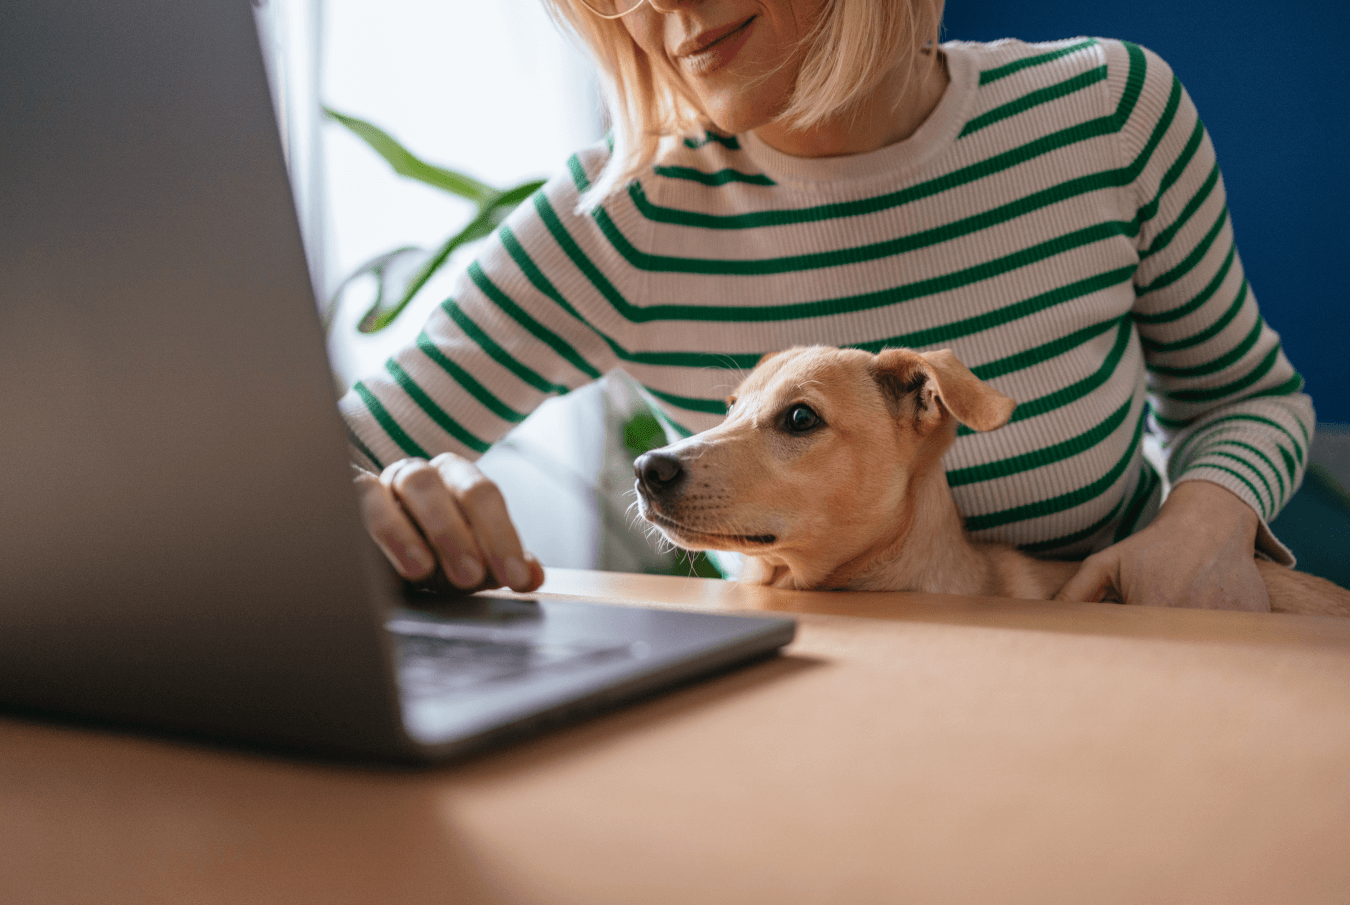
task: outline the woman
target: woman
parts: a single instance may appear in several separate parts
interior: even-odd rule
[[[980,376],[1021,403],[1010,426],[987,435],[961,433],[946,460],[954,495],[974,534],[1056,557],[1089,556],[1062,598],[1263,610],[1270,607],[1252,560],[1254,550],[1291,562],[1266,525],[1299,484],[1314,422],[1310,400],[1260,315],[1237,258],[1213,150],[1190,102],[1163,60],[1126,42],[1078,39],[1049,45],[936,43],[942,0],[549,0],[590,49],[602,73],[614,128],[612,143],[587,150],[499,229],[418,340],[342,400],[363,472],[357,477],[369,530],[404,577],[423,580],[440,568],[455,586],[538,587],[543,570],[521,547],[498,492],[469,462],[543,399],[621,366],[649,388],[676,433],[698,431],[718,423],[723,399],[761,354],[797,344],[950,348]],[[1140,451],[1146,421],[1166,444],[1171,493]]]

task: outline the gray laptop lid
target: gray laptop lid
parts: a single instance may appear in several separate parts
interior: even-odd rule
[[[313,751],[425,758],[459,753],[773,651],[793,636],[790,620],[600,607],[561,601],[429,601],[418,613],[406,607],[358,520],[340,420],[251,12],[246,2],[161,3],[150,0],[14,0],[0,19],[0,510],[0,705]],[[439,665],[477,650],[495,658],[447,677]],[[393,639],[398,638],[403,697],[394,691]]]
[[[0,472],[0,683],[8,703],[175,725],[243,738],[388,749],[399,732],[381,631],[383,586],[373,586],[366,543],[349,493],[333,493],[350,483],[333,387],[319,379],[327,366],[250,7],[244,1],[161,3],[146,0],[17,0],[0,15]],[[163,612],[181,614],[166,631]]]

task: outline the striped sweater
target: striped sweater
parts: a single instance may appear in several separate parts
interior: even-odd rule
[[[1164,61],[1149,51],[1120,41],[1077,39],[1050,44],[954,42],[942,45],[951,83],[932,114],[909,140],[850,157],[805,159],[781,155],[749,134],[668,140],[652,171],[590,214],[577,213],[578,198],[606,161],[604,144],[584,152],[500,227],[414,342],[350,391],[341,403],[358,457],[375,466],[446,450],[476,457],[543,401],[620,367],[647,388],[672,433],[688,435],[719,423],[725,398],[763,353],[801,344],[953,350],[974,373],[1020,403],[1008,426],[984,435],[961,429],[944,463],[958,505],[976,538],[1006,540],[1043,556],[1082,556],[1147,525],[1160,506],[1163,482],[1141,450],[1146,430],[1160,436],[1170,480],[1206,479],[1230,489],[1263,516],[1258,545],[1280,561],[1291,559],[1266,526],[1301,482],[1314,420],[1311,403],[1258,308],[1239,261],[1214,151],[1192,103]]]

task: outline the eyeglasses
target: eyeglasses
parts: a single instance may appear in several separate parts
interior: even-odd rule
[[[582,4],[594,14],[604,19],[617,19],[634,11],[648,0],[579,0]],[[652,8],[656,8],[654,2]]]

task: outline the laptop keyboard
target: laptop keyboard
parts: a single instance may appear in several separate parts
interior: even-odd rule
[[[399,616],[385,623],[395,642],[400,687],[404,692],[418,697],[455,695],[489,683],[503,683],[544,672],[554,675],[596,665],[603,662],[642,655],[632,645],[568,640],[564,642],[515,638],[500,630],[450,622]]]

